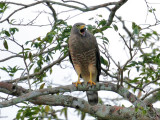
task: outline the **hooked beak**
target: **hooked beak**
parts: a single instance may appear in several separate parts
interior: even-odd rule
[[[86,28],[85,25],[81,25],[80,28],[80,34],[83,36],[85,36],[85,32]]]

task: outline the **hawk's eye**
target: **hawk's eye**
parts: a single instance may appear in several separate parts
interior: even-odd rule
[[[77,25],[75,26],[78,28],[81,26]]]

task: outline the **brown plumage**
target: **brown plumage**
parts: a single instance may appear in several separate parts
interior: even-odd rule
[[[99,76],[101,72],[100,57],[98,46],[96,39],[87,29],[86,31],[85,24],[83,23],[77,23],[72,26],[71,34],[69,40],[69,57],[71,62],[74,67],[76,72],[78,75],[78,81],[75,83],[76,85],[81,84],[80,79],[81,76],[85,82],[87,82],[92,85],[93,83],[93,85],[97,84],[94,82],[99,82]],[[88,102],[92,105],[94,105],[98,103],[98,92],[96,91],[87,91]]]

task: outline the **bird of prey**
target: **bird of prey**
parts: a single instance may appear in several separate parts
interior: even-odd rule
[[[96,82],[99,82],[99,76],[101,72],[100,54],[99,51],[98,45],[96,39],[86,28],[84,23],[77,23],[75,24],[74,24],[71,30],[71,33],[68,44],[69,44],[69,57],[72,64],[78,76],[78,81],[74,83],[72,83],[76,85],[77,88],[78,84],[81,84],[80,79],[81,78],[83,78],[84,81],[91,85],[96,85],[95,81]],[[96,91],[87,91],[87,96],[89,104],[94,105],[96,105],[98,102],[98,92]]]

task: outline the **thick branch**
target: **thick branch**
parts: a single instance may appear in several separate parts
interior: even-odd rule
[[[136,119],[137,118],[140,120],[140,119],[150,120],[150,118],[146,116],[143,116],[141,111],[140,111],[137,113],[136,113],[134,108],[128,108],[116,106],[114,106],[98,105],[92,106],[85,101],[85,100],[78,98],[66,95],[46,95],[35,98],[36,99],[29,101],[35,104],[42,105],[59,106],[69,107],[81,110],[82,111],[90,114],[96,117],[98,117],[107,120],[115,120],[113,119],[120,120],[130,120],[134,118]]]
[[[104,90],[117,91],[117,93],[121,93],[121,91],[125,91],[124,92],[125,95],[126,92],[125,88],[122,87],[117,90],[115,89],[116,85],[109,83],[102,83],[98,84],[94,87],[90,87],[84,84],[83,85],[79,85],[78,88],[73,85],[63,86],[50,89],[42,89],[30,92],[24,88],[7,83],[0,82],[0,92],[5,92],[6,94],[6,90],[8,90],[7,93],[9,94],[13,94],[17,96],[22,95],[19,97],[15,98],[8,101],[5,101],[0,103],[0,107],[5,107],[17,104],[18,103],[23,101],[27,101],[27,100],[35,104],[41,105],[60,106],[70,107],[78,109],[82,111],[93,115],[104,119],[113,119],[124,120],[128,119],[129,120],[133,118],[133,117],[136,119],[141,119],[150,120],[150,119],[147,114],[144,116],[142,112],[142,111],[135,112],[135,109],[133,108],[129,108],[114,106],[98,105],[92,106],[82,99],[70,96],[62,95],[48,95],[46,94],[51,94],[63,92],[81,91],[92,90]],[[133,94],[131,98],[130,95],[127,95],[128,99],[131,101],[133,101]],[[24,94],[27,92],[29,92],[30,93]],[[140,105],[142,104],[140,102],[140,104],[138,103]],[[44,96],[39,96],[42,95]],[[121,96],[126,96],[124,95]],[[138,107],[143,107],[141,106]]]
[[[131,93],[126,89],[122,87],[121,86],[118,90],[117,87],[117,85],[110,83],[106,82],[104,83],[97,83],[96,86],[92,87],[85,84],[81,85],[78,86],[78,88],[73,85],[62,86],[48,89],[42,89],[33,91],[23,95],[17,98],[12,99],[8,101],[2,102],[0,104],[0,108],[5,107],[7,107],[11,105],[14,105],[23,101],[25,101],[33,98],[36,97],[43,95],[52,94],[67,92],[80,91],[96,91],[101,90],[112,91],[117,93],[123,97],[123,98],[128,100],[129,101],[136,107],[140,107],[146,109],[146,105],[134,95]],[[0,87],[4,88],[4,82],[2,87],[0,83]],[[4,92],[6,91],[2,91],[0,92]]]

